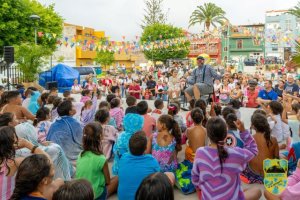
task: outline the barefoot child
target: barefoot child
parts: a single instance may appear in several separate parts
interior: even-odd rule
[[[251,119],[252,127],[256,132],[253,136],[258,148],[258,155],[252,159],[248,165],[243,173],[243,176],[247,178],[250,184],[251,183],[256,183],[263,184],[264,171],[263,166],[263,161],[266,159],[278,159],[279,157],[279,149],[278,144],[276,138],[271,136],[271,132],[267,119],[264,115],[260,114],[254,114]]]
[[[202,110],[199,108],[194,108],[191,112],[191,116],[194,123],[194,126],[188,129],[187,130],[187,138],[188,140],[186,149],[185,154],[185,159],[190,161],[192,163],[194,162],[194,158],[196,150],[200,147],[207,146],[208,144],[208,138],[206,133],[206,129],[202,126],[202,121],[204,118],[204,116]]]

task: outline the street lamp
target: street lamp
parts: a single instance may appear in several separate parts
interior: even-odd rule
[[[33,15],[29,16],[30,19],[34,21],[39,21],[40,20],[40,16],[36,15]],[[37,27],[35,24],[35,43],[37,46]]]

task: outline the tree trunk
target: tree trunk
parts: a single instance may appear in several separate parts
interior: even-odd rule
[[[208,22],[205,22],[205,25],[208,32],[210,27],[210,22],[206,21]]]

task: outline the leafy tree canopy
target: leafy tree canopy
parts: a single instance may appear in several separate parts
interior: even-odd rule
[[[296,17],[300,18],[300,3],[299,1],[298,5],[297,5],[288,11],[288,13],[289,13],[296,16]]]
[[[169,39],[184,37],[184,33],[182,29],[180,28],[175,27],[171,25],[161,24],[152,24],[154,25],[146,26],[144,30],[140,39],[142,44],[148,44],[153,46],[153,42],[159,41],[163,41]],[[144,50],[144,54],[148,60],[159,61],[165,62],[167,59],[178,58],[184,58],[188,55],[189,51],[190,42],[188,41],[183,42],[185,43],[170,44],[166,47],[160,48],[156,48],[150,47],[150,49],[148,50]]]
[[[55,34],[59,37],[61,36],[63,27],[63,18],[58,14],[54,10],[54,5],[44,6],[40,3],[35,0],[0,0],[0,53],[4,46],[9,46],[18,45],[25,42],[34,43],[34,31],[36,26],[38,32],[48,33]],[[50,39],[45,37],[38,37],[38,44],[51,49],[51,51],[54,51],[56,47],[56,39],[54,38]],[[34,14],[40,16],[40,21],[35,21],[29,18],[29,16]]]
[[[113,52],[102,50],[98,51],[97,50],[97,54],[95,59],[93,60],[97,63],[95,64],[100,64],[104,66],[108,66],[112,64],[113,63],[115,59],[114,58],[114,52]]]
[[[41,45],[34,45],[26,43],[22,43],[21,45],[17,46],[16,47],[15,56],[15,60],[18,64],[18,66],[23,74],[26,80],[30,82],[34,81],[37,79],[36,75],[40,72],[41,68],[45,63],[45,59],[52,54],[50,49]]]

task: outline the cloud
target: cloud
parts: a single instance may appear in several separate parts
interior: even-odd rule
[[[144,0],[38,0],[40,3],[48,5],[55,2],[55,10],[61,15],[62,15],[66,22],[78,25],[94,28],[98,30],[104,30],[108,36],[115,40],[121,40],[123,34],[128,39],[134,39],[136,35],[141,35],[141,30],[140,25],[143,18],[144,8]],[[298,0],[211,0],[210,2],[214,3],[222,8],[226,11],[227,15],[232,24],[264,23],[265,19],[265,12],[268,10],[289,9],[297,4]],[[173,25],[188,29],[188,23],[190,15],[197,6],[208,1],[190,0],[165,0],[163,6],[166,13],[169,9],[168,16],[169,22]],[[196,33],[200,31],[200,26],[190,27],[189,31]]]

